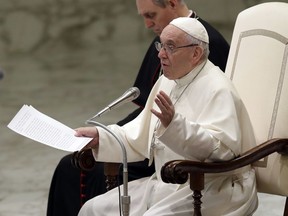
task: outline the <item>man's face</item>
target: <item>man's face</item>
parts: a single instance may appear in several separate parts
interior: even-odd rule
[[[160,35],[163,29],[175,18],[177,18],[177,15],[175,9],[175,8],[169,6],[170,1],[168,1],[168,5],[164,8],[154,4],[151,0],[136,0],[136,4],[137,8],[139,14],[143,17],[146,28],[152,29],[157,35]]]
[[[164,47],[160,49],[158,56],[160,59],[163,72],[164,76],[171,80],[179,79],[187,74],[196,66],[195,58],[195,50],[197,46],[193,46],[182,48],[176,49],[180,46],[185,46],[189,44],[186,33],[176,27],[172,25],[168,25],[162,32],[160,36],[161,43]],[[169,51],[169,47],[174,47],[174,51]]]

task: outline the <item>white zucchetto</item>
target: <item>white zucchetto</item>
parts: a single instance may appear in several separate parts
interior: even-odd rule
[[[193,37],[204,42],[209,43],[209,37],[207,32],[205,28],[198,20],[194,18],[184,17],[180,17],[171,21],[170,24],[182,30]]]

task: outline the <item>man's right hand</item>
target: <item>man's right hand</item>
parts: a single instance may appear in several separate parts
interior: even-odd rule
[[[99,135],[98,131],[96,127],[82,127],[75,129],[75,136],[80,137],[89,137],[93,138],[83,149],[91,148],[92,149],[98,149],[99,141]]]

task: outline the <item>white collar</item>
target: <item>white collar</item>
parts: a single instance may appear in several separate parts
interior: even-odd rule
[[[179,79],[174,80],[176,84],[176,87],[180,88],[180,87],[190,84],[196,77],[201,71],[202,69],[205,65],[207,61],[207,60],[198,65],[192,70],[187,74],[186,75]]]

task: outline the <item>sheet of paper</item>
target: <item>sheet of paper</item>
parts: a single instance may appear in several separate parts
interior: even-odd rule
[[[9,128],[19,134],[36,141],[49,146],[66,151],[71,151],[69,152],[77,151],[83,148],[93,138],[79,137],[74,137],[75,132],[74,130],[61,123],[50,117],[40,112],[31,106],[23,105],[22,107],[14,117],[8,125],[8,129]]]

